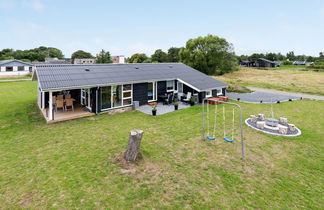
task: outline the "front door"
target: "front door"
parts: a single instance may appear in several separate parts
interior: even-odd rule
[[[157,82],[151,82],[147,83],[148,87],[147,85],[147,90],[148,102],[156,101],[157,99],[156,93],[157,89]]]
[[[90,89],[81,89],[81,104],[85,106],[89,109],[91,110],[91,104],[90,93]]]

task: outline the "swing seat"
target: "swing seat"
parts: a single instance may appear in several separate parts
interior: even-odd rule
[[[207,139],[212,141],[216,139],[215,138],[210,136],[206,136]]]
[[[222,138],[227,142],[233,142],[235,141],[226,137]]]

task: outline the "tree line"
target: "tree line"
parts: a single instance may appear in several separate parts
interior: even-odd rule
[[[324,52],[319,52],[319,56],[318,57],[314,56],[300,55],[295,55],[294,51],[290,51],[284,55],[280,53],[264,53],[266,54],[260,53],[255,53],[251,55],[245,55],[237,56],[237,58],[239,61],[250,60],[255,60],[259,58],[264,58],[273,61],[284,61],[282,62],[286,65],[292,64],[293,61],[303,61],[320,63],[324,63]]]

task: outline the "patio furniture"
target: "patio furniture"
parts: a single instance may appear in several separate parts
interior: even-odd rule
[[[293,124],[288,124],[288,127],[289,131],[295,131],[296,129],[295,125]]]
[[[170,95],[169,93],[163,104],[171,105],[170,104],[172,103],[173,99],[174,94],[173,96],[172,92]]]
[[[264,114],[258,114],[258,119],[262,121],[266,120],[265,119],[265,118]]]
[[[278,126],[279,128],[279,133],[282,134],[287,134],[288,127],[286,126],[280,125]]]
[[[188,92],[186,96],[187,97],[183,99],[183,102],[189,103],[191,99],[192,93],[190,92]]]
[[[265,122],[263,121],[257,121],[256,123],[256,127],[260,129],[264,129]]]
[[[67,112],[68,108],[70,108],[74,111],[73,99],[69,98],[71,99],[66,99],[65,102],[65,108]]]
[[[56,98],[58,100],[63,100],[64,99],[64,95],[57,95]]]
[[[287,118],[283,117],[280,117],[279,119],[279,123],[283,125],[288,125],[288,121]]]
[[[66,94],[65,97],[65,99],[71,99],[71,94]]]
[[[65,111],[64,104],[64,100],[60,100],[58,98],[55,102],[55,107],[56,113],[58,109],[62,109],[63,113]]]
[[[254,115],[250,115],[251,122],[255,122],[253,123],[257,122],[257,117]]]

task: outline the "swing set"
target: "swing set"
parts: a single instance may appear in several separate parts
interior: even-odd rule
[[[242,160],[244,160],[244,142],[243,138],[242,121],[242,110],[240,106],[240,105],[233,103],[222,101],[217,100],[210,98],[205,98],[202,103],[202,138],[205,139],[212,141],[216,140],[216,129],[217,119],[218,109],[218,105],[220,102],[223,106],[222,105],[223,117],[223,140],[231,143],[235,141],[234,139],[235,123],[235,107],[237,107],[239,111],[240,119],[240,123],[239,121],[240,126],[241,148],[242,156]],[[232,134],[231,138],[228,137],[226,133],[226,117],[225,104],[231,105],[232,107]],[[210,132],[210,121],[209,117],[210,109],[210,104],[214,104],[214,119],[213,132]],[[207,103],[206,114],[207,112],[207,135],[205,135],[205,103]]]

